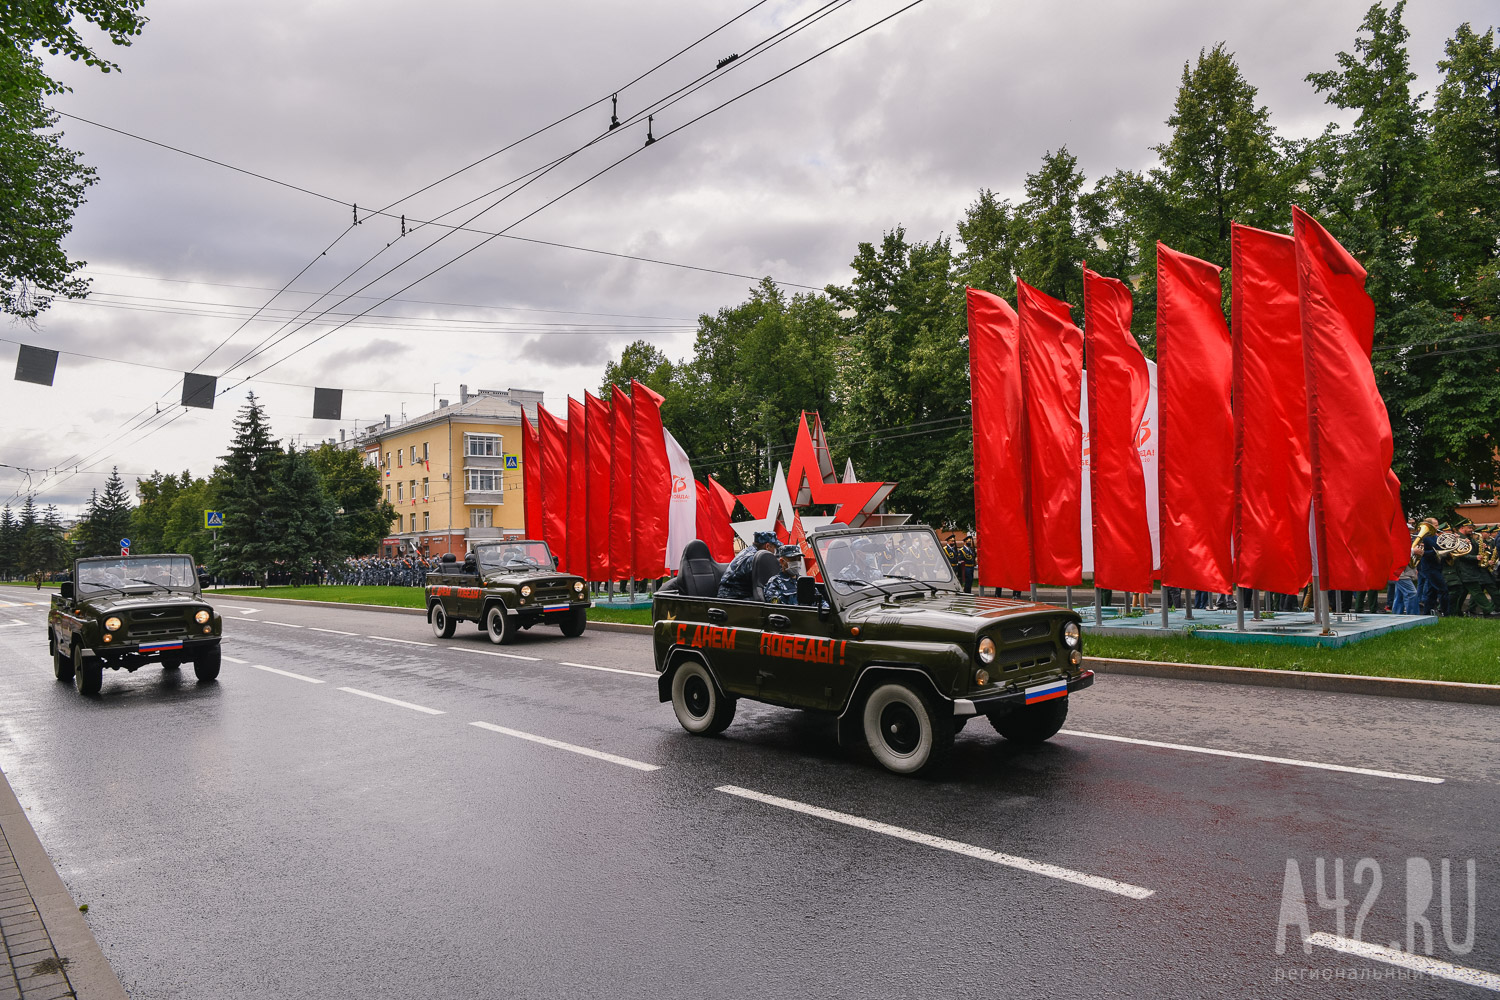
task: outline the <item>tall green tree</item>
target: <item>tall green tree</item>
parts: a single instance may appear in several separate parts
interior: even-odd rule
[[[59,513],[55,505],[48,504],[35,528],[34,552],[39,567],[47,572],[59,572],[70,568],[73,552],[66,538]]]
[[[328,564],[341,550],[334,504],[324,487],[317,470],[307,454],[290,445],[279,457],[272,472],[270,489],[265,499],[265,516],[276,528],[271,551],[272,560],[280,571],[289,574],[294,586],[298,586],[316,563]]]
[[[180,478],[172,473],[164,474],[154,471],[150,477],[137,479],[136,490],[139,502],[132,512],[130,533],[133,543],[133,551],[144,553],[156,553],[168,551],[165,547],[165,531],[172,512],[172,507],[184,484],[191,483],[191,475],[185,471]]]
[[[1085,178],[1078,168],[1077,157],[1064,148],[1043,155],[1041,168],[1025,178],[1026,199],[1019,207],[1017,222],[1011,228],[1019,277],[1047,294],[1073,304],[1076,321],[1082,317],[1082,276],[1080,264],[1093,248],[1092,217],[1098,213],[1084,190]]]
[[[38,520],[34,500],[31,495],[27,495],[21,509],[18,521],[19,537],[19,555],[21,576],[28,576],[42,568],[42,561],[45,557],[45,548],[42,544],[38,529]]]
[[[13,579],[21,574],[20,561],[20,549],[21,543],[20,526],[11,508],[7,505],[0,509],[0,579]]]
[[[375,553],[396,515],[395,507],[384,500],[380,471],[377,467],[364,461],[360,452],[323,443],[305,454],[320,479],[323,487],[334,506],[337,519],[336,551],[339,556],[363,556]]]
[[[162,551],[191,554],[197,563],[214,566],[215,531],[204,528],[204,510],[213,509],[213,498],[219,493],[214,484],[202,478],[189,480],[184,472],[184,481],[179,487],[162,530]]]
[[[0,117],[0,312],[30,319],[49,306],[56,295],[77,299],[87,294],[88,282],[75,275],[84,262],[69,259],[61,246],[88,187],[96,181],[94,170],[82,164],[77,154],[63,146],[54,129],[58,116],[45,105],[45,98],[69,89],[45,72],[37,48],[110,72],[119,66],[95,53],[79,28],[89,22],[103,31],[112,45],[127,46],[146,24],[139,12],[145,0],[28,0],[0,5],[0,105],[6,113]]]
[[[281,529],[266,504],[275,480],[276,467],[280,458],[279,444],[271,436],[258,400],[252,392],[234,421],[234,435],[227,453],[216,471],[216,508],[224,514],[224,526],[219,533],[214,569],[222,575],[242,574],[263,582],[279,553],[278,533]]]
[[[133,503],[116,466],[106,481],[104,491],[91,495],[91,502],[82,524],[77,544],[79,557],[114,554],[118,552],[121,541],[131,537]]]

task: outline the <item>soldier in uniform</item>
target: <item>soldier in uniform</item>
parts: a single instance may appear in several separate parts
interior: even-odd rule
[[[764,587],[764,598],[769,603],[791,605],[797,605],[797,581],[801,574],[804,556],[800,547],[794,544],[786,544],[781,546],[777,552],[782,571],[769,580]]]
[[[760,551],[776,551],[776,535],[770,531],[760,531],[753,534],[753,544],[742,549],[729,564],[724,573],[716,596],[720,598],[748,600],[753,596],[753,566],[756,554]]]
[[[975,567],[977,562],[977,552],[969,536],[966,533],[958,548],[959,563],[961,570],[960,577],[964,592],[971,593],[973,584]]]
[[[1452,563],[1458,583],[1458,590],[1450,589],[1450,597],[1453,613],[1457,614],[1465,598],[1469,601],[1469,613],[1489,617],[1495,615],[1495,607],[1486,591],[1486,584],[1492,580],[1484,570],[1479,558],[1482,553],[1482,541],[1473,534],[1473,523],[1466,520],[1459,525],[1458,534],[1470,541],[1471,548],[1467,554],[1454,556]]]
[[[1421,550],[1418,568],[1418,591],[1419,613],[1425,615],[1445,612],[1448,595],[1442,565],[1436,546],[1436,531],[1440,529],[1436,518],[1428,517],[1422,522],[1434,530],[1421,536],[1420,541]]]

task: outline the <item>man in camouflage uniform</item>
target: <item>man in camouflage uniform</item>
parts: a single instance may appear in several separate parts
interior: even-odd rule
[[[781,546],[777,553],[782,570],[764,585],[764,596],[767,603],[790,605],[797,605],[797,581],[800,576],[803,562],[803,552],[796,544],[787,544]]]
[[[753,567],[756,555],[760,551],[776,551],[776,536],[770,531],[754,532],[753,544],[742,549],[733,559],[723,574],[717,594],[717,598],[748,600],[753,597],[754,572]]]
[[[1494,615],[1495,608],[1485,586],[1493,579],[1485,571],[1479,559],[1482,549],[1482,541],[1473,532],[1473,522],[1465,521],[1459,525],[1458,534],[1470,542],[1470,552],[1453,558],[1452,563],[1457,581],[1457,589],[1450,588],[1450,609],[1453,614],[1459,614],[1464,601],[1468,601],[1468,613],[1489,617]]]

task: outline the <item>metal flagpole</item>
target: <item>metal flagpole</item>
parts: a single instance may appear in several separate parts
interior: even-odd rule
[[[1237,630],[1243,632],[1245,629],[1245,598],[1246,588],[1239,586],[1236,589],[1236,626]]]
[[[1185,620],[1193,620],[1193,600],[1194,592],[1190,590],[1184,590],[1183,592]]]
[[[1065,597],[1067,606],[1069,610],[1072,610],[1073,604],[1072,586],[1067,586],[1065,589]]]
[[[1168,610],[1167,587],[1163,580],[1161,587],[1161,604],[1162,628],[1169,628]]]
[[[1096,626],[1102,624],[1102,610],[1100,605],[1101,593],[1099,588],[1095,585],[1094,590],[1094,618]]]

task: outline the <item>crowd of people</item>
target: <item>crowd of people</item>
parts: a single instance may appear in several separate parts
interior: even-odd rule
[[[318,583],[371,586],[425,586],[429,563],[423,559],[409,557],[391,558],[368,556],[347,559],[340,563],[324,569]]]

